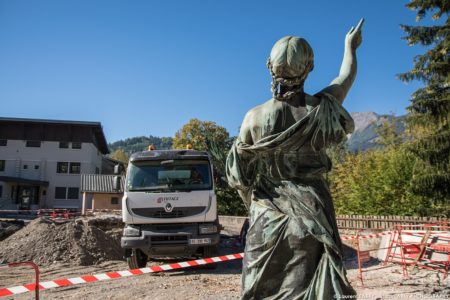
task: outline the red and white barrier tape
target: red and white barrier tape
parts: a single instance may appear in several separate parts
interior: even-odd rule
[[[341,240],[352,240],[360,238],[361,239],[365,239],[378,238],[380,237],[394,234],[394,232],[392,231],[385,231],[387,232],[383,232],[375,234],[361,235],[345,236],[341,236]],[[400,231],[402,235],[407,235],[414,236],[423,237],[425,231],[422,233],[404,231]],[[432,231],[429,233],[433,234],[442,233],[442,231]]]
[[[389,232],[385,232],[374,234],[363,235],[345,236],[341,236],[341,240],[352,240],[360,238],[361,239],[365,239],[376,238],[384,236],[393,234],[395,232],[387,231]]]
[[[178,269],[209,264],[243,258],[243,253],[239,253],[237,254],[233,254],[215,257],[201,259],[163,265],[123,271],[102,273],[104,274],[85,275],[78,277],[48,281],[39,283],[39,290],[45,290],[54,288],[79,284],[113,279],[149,273],[154,273]],[[28,284],[6,288],[0,288],[0,297],[8,296],[33,291],[35,290],[35,283],[32,284]]]

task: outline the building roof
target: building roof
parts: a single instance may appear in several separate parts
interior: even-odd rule
[[[23,140],[56,141],[93,143],[101,153],[106,154],[109,152],[105,136],[100,122],[79,121],[59,120],[38,119],[16,118],[12,118],[0,117],[0,139]]]
[[[19,177],[4,176],[0,176],[0,181],[3,182],[9,182],[26,184],[33,185],[44,186],[48,186],[49,184],[49,182],[48,181],[44,181],[28,179]]]
[[[23,122],[42,123],[65,124],[86,125],[93,125],[91,126],[97,125],[101,125],[101,123],[99,122],[85,121],[62,120],[42,119],[22,118],[1,117],[0,118],[0,122],[4,121],[19,122]]]
[[[89,174],[81,174],[81,185],[80,192],[103,193],[123,193],[123,189],[125,181],[124,176],[121,176],[121,188],[117,191],[113,189],[113,184],[115,175],[111,175]]]

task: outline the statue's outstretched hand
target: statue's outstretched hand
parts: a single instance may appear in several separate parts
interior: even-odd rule
[[[352,27],[348,33],[347,33],[345,41],[346,42],[346,46],[350,48],[352,50],[356,50],[360,45],[362,41],[362,34],[361,29],[364,22],[364,18],[362,18],[356,27]]]

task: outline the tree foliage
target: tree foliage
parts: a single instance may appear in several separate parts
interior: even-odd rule
[[[378,142],[383,148],[357,153],[339,151],[339,156],[331,155],[334,167],[329,176],[330,187],[333,197],[335,207],[337,214],[384,215],[415,215],[422,216],[441,215],[446,216],[450,215],[450,205],[443,203],[435,203],[430,199],[419,196],[414,193],[413,180],[419,166],[417,158],[408,148],[408,138],[398,134],[395,123],[386,120],[377,130],[379,135]]]
[[[207,145],[208,138],[214,141],[219,147],[224,149],[230,147],[230,141],[229,134],[225,128],[216,124],[215,122],[209,121],[202,121],[198,119],[192,119],[179,130],[177,131],[173,140],[173,149],[184,149],[188,143],[189,144],[193,145],[193,149],[200,150],[208,150],[208,143]]]
[[[216,193],[218,201],[218,210],[219,214],[228,215],[246,215],[246,210],[241,199],[235,190],[229,187],[227,183],[223,180],[225,176],[225,159],[232,145],[232,139],[227,131],[224,127],[218,125],[214,122],[208,121],[203,121],[196,119],[192,119],[179,130],[178,130],[173,139],[173,149],[185,149],[187,144],[191,144],[194,150],[207,151],[211,154],[214,166]]]
[[[395,117],[393,115],[392,118],[384,120],[379,126],[375,128],[375,131],[378,136],[377,143],[378,144],[384,147],[393,147],[395,148],[402,144],[405,138],[404,136],[404,132],[398,130]]]
[[[450,2],[446,0],[413,0],[406,7],[417,11],[417,21],[421,21],[429,15],[435,22],[433,26],[412,26],[402,25],[403,30],[407,33],[405,38],[411,46],[420,45],[427,47],[425,53],[415,57],[413,70],[400,75],[400,79],[407,82],[417,80],[423,82],[424,86],[416,91],[412,96],[411,104],[408,108],[410,115],[407,120],[410,131],[413,139],[409,148],[413,155],[419,159],[415,168],[412,180],[412,190],[414,194],[430,199],[436,202],[450,202],[450,98],[449,94],[450,82],[449,70],[450,25],[448,15],[450,8]]]
[[[110,154],[110,156],[111,158],[121,162],[124,164],[125,168],[125,170],[128,164],[129,156],[122,148],[119,148]]]
[[[412,193],[410,184],[415,166],[415,159],[410,152],[404,149],[389,148],[382,150],[373,150],[356,154],[348,153],[343,162],[336,165],[330,177],[332,183],[331,188],[337,214],[385,215],[433,215],[440,212],[429,201],[423,201]]]

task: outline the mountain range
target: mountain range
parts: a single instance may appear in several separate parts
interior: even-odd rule
[[[348,150],[353,151],[364,151],[373,148],[377,148],[381,147],[377,142],[379,137],[376,130],[382,123],[387,121],[395,123],[397,133],[402,133],[405,129],[405,125],[404,123],[406,116],[380,115],[373,112],[355,112],[351,114],[355,123],[355,129],[353,133],[347,136],[347,144]]]

